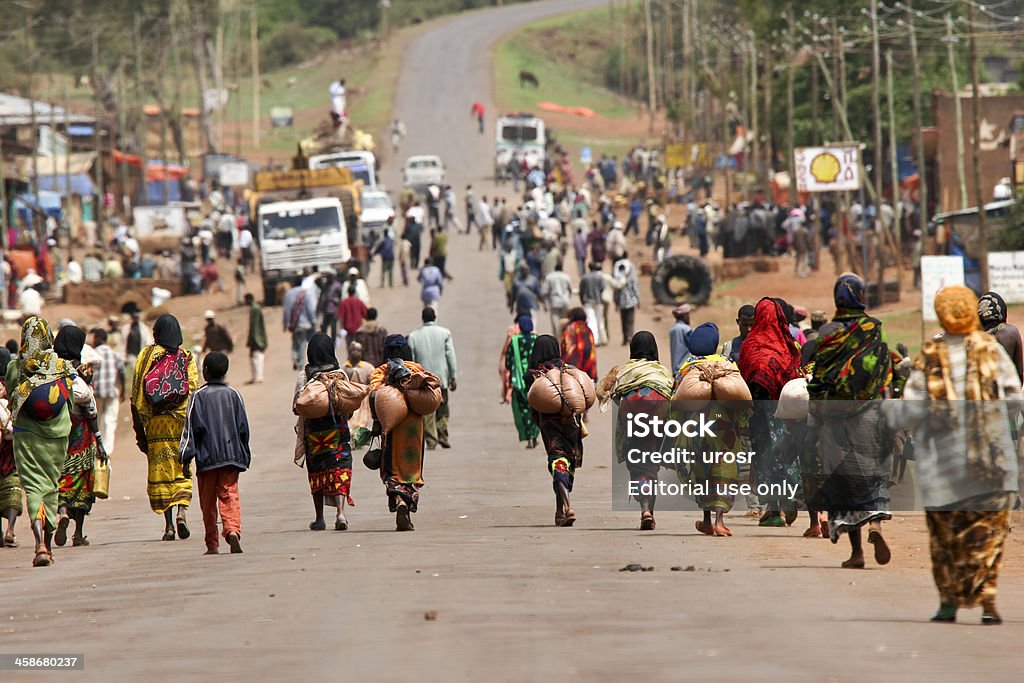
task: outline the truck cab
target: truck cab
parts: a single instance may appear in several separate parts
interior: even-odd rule
[[[257,221],[259,237],[265,305],[277,304],[277,288],[280,283],[290,281],[315,265],[318,269],[333,268],[339,272],[346,267],[351,257],[343,208],[338,197],[320,197],[315,198],[265,203],[259,206]]]
[[[499,180],[507,178],[509,162],[513,159],[519,161],[524,159],[531,168],[543,168],[547,140],[545,125],[543,120],[528,113],[520,113],[498,118],[496,126],[495,169],[495,179]]]
[[[364,151],[340,151],[311,156],[308,161],[308,169],[320,169],[334,167],[348,168],[351,172],[354,179],[362,181],[365,188],[371,190],[378,189],[376,179],[376,158],[372,152]]]

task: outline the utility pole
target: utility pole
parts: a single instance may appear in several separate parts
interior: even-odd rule
[[[893,57],[891,49],[887,49],[886,54],[887,76],[887,93],[889,138],[890,168],[892,195],[892,206],[894,210],[894,235],[895,261],[898,287],[902,287],[902,234],[903,230],[902,219],[902,206],[898,197],[898,167],[897,138],[895,118],[894,69]]]
[[[978,207],[978,221],[980,252],[981,287],[984,292],[989,290],[987,219],[985,209],[985,197],[982,186],[980,137],[981,133],[980,106],[980,80],[977,48],[974,27],[974,2],[967,2],[968,39],[970,67],[972,86],[972,123],[973,137],[972,152],[973,180],[975,195]]]
[[[67,82],[65,80],[62,90],[62,97],[64,112],[64,133],[66,138],[64,159],[65,163],[64,173],[65,179],[67,215],[65,217],[68,227],[68,250],[67,255],[69,260],[73,259],[73,251],[74,242],[71,232],[71,224],[70,220],[72,199],[71,182],[71,158],[70,113],[67,86]],[[56,175],[56,167],[54,171]]]
[[[879,203],[882,195],[883,180],[882,119],[880,100],[880,83],[882,76],[881,71],[878,26],[878,0],[871,0],[870,7],[872,34],[872,90],[871,94],[872,102],[872,115],[874,126],[874,174],[875,184],[879,194]]]
[[[750,106],[752,141],[752,158],[751,169],[755,178],[755,186],[759,183],[760,176],[759,172],[760,156],[759,104],[757,94],[757,47],[754,33],[751,30],[749,34],[750,40],[749,48],[750,52]]]
[[[94,135],[94,145],[96,153],[96,159],[94,165],[96,178],[97,200],[95,210],[97,237],[103,240],[105,221],[105,214],[104,205],[106,193],[103,165],[103,155],[101,131],[102,125],[100,117],[103,110],[95,86],[94,88],[94,108],[95,112]],[[98,26],[94,25],[91,34],[92,78],[96,78],[99,72],[99,31]]]
[[[140,14],[136,14],[134,18],[133,30],[135,45],[135,85],[134,90],[137,114],[136,133],[140,163],[140,173],[139,190],[136,198],[140,205],[147,205],[149,201],[147,174],[148,123],[144,109],[143,69],[144,65],[142,52],[141,19]]]
[[[914,23],[914,12],[912,6],[912,0],[906,0],[906,11],[911,51],[912,71],[912,94],[914,125],[916,130],[916,158],[919,176],[918,197],[919,202],[918,219],[918,227],[920,231],[920,239],[924,239],[927,233],[928,213],[928,191],[924,145],[921,98],[920,93],[920,78],[917,41]]]
[[[784,17],[787,22],[788,48],[786,108],[787,114],[787,155],[786,166],[789,176],[789,203],[791,208],[796,206],[797,200],[795,170],[795,149],[793,116],[794,110],[794,76],[795,62],[794,45],[795,41],[794,30],[794,18],[786,13]]]
[[[773,141],[771,136],[772,128],[772,101],[774,58],[772,43],[765,43],[765,57],[763,90],[764,112],[764,134],[765,148],[762,155],[764,160],[764,167],[767,181],[772,180],[767,177],[768,169],[772,168],[774,163],[772,156],[774,150]]]
[[[166,206],[170,199],[168,146],[167,141],[167,113],[165,83],[166,63],[166,57],[167,45],[162,30],[158,39],[159,59],[159,65],[157,83],[157,89],[158,105],[160,109],[160,153],[163,172],[162,177],[161,190],[162,204]]]
[[[842,48],[840,36],[836,19],[832,17],[831,22],[832,44],[832,85],[830,88],[830,96],[832,107],[834,133],[833,142],[841,140],[841,123],[840,104],[842,96],[837,87],[840,82],[840,77],[839,73],[840,65],[840,55]]]
[[[957,173],[959,193],[959,209],[966,209],[969,203],[967,191],[965,166],[964,159],[965,155],[963,125],[963,117],[959,81],[957,73],[954,47],[960,40],[953,35],[953,22],[950,15],[946,14],[944,18],[946,25],[946,36],[942,40],[946,45],[948,61],[951,73],[955,111],[955,121],[957,152]]]
[[[260,136],[260,91],[261,87],[258,38],[257,1],[252,0],[250,15],[250,57],[252,73],[252,89],[253,93],[252,104],[252,136],[254,149],[259,150],[261,145]],[[387,5],[382,4],[385,26],[385,38],[387,35],[386,29],[387,23]]]
[[[656,80],[655,73],[653,31],[651,8],[651,0],[644,0],[645,25],[646,29],[646,43],[648,87],[649,127],[649,133],[655,133],[655,122],[657,103]]]
[[[33,38],[33,8],[32,4],[25,4],[26,28],[25,38],[28,61],[27,98],[29,102],[32,133],[32,173],[30,188],[36,202],[38,202],[38,156],[39,134],[34,95],[35,49]],[[33,232],[38,233],[39,217],[36,212],[31,211]]]

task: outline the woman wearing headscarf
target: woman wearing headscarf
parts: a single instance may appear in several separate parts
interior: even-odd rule
[[[23,508],[24,490],[19,479],[14,458],[13,441],[13,426],[5,386],[0,385],[0,516],[7,521],[7,527],[2,540],[3,545],[10,547],[18,547],[18,542],[14,531],[17,517],[21,515]],[[5,373],[11,360],[11,354],[6,347],[0,347],[0,367]]]
[[[527,441],[527,448],[536,448],[539,431],[532,417],[532,412],[527,399],[528,388],[527,379],[529,372],[529,361],[537,337],[533,332],[533,319],[525,315],[520,317],[518,323],[520,332],[510,340],[505,356],[505,367],[509,374],[509,381],[511,388],[511,402],[514,420],[520,441]]]
[[[783,386],[798,376],[801,356],[782,305],[775,299],[764,297],[756,304],[754,323],[741,348],[738,366],[744,380],[750,389],[754,404],[750,425],[752,449],[755,453],[753,472],[758,485],[765,485],[779,492],[785,484],[798,485],[799,471],[791,450],[779,450],[776,445],[785,441],[786,430],[783,422],[775,418],[774,402],[778,400]],[[797,516],[795,504],[780,494],[770,495],[760,494],[759,497],[767,509],[758,526],[781,527],[794,522]]]
[[[532,410],[532,422],[536,424],[542,438],[547,456],[547,462],[556,499],[555,526],[571,527],[576,520],[570,498],[576,469],[582,466],[583,456],[582,415],[542,414]],[[525,393],[529,390],[536,378],[552,369],[563,367],[559,343],[552,335],[540,335],[532,347],[528,362],[529,371],[525,378]]]
[[[59,547],[67,543],[67,529],[71,520],[75,521],[76,526],[72,541],[74,546],[90,545],[84,534],[84,519],[89,513],[95,500],[93,493],[93,470],[96,459],[106,460],[106,453],[101,444],[96,403],[91,384],[93,373],[91,365],[82,363],[82,353],[86,338],[86,332],[73,324],[61,327],[54,342],[54,350],[58,356],[76,368],[77,374],[73,383],[73,401],[71,413],[71,428],[65,461],[62,470],[59,489],[59,519],[54,540]]]
[[[1020,332],[1017,328],[1007,322],[1008,308],[1002,297],[997,292],[988,292],[979,299],[978,312],[981,324],[985,331],[994,336],[1010,357],[1016,369],[1019,379],[1024,379],[1024,349]]]
[[[424,483],[422,473],[425,448],[424,417],[409,410],[408,416],[389,433],[382,438],[382,454],[380,468],[380,475],[387,491],[389,511],[396,514],[396,530],[401,531],[414,531],[411,515],[418,510],[418,494]],[[405,336],[395,333],[385,339],[385,362],[374,370],[370,383],[371,389],[376,390],[388,381],[389,363],[400,362],[410,373],[423,373],[423,367],[412,360],[412,353]]]
[[[336,414],[332,411],[320,419],[300,418],[295,431],[301,436],[302,449],[295,463],[306,467],[316,518],[308,525],[311,530],[317,531],[327,529],[322,510],[325,504],[336,506],[335,530],[348,530],[348,522],[344,512],[345,504],[353,505],[350,493],[352,469],[351,440],[347,415]],[[320,374],[339,370],[340,366],[335,353],[335,343],[331,337],[322,333],[315,333],[307,345],[307,364],[297,377],[292,401],[308,382]]]
[[[75,374],[74,368],[53,352],[53,338],[47,323],[42,319],[34,316],[27,319],[23,326],[18,358],[8,363],[6,385],[14,427],[14,456],[18,474],[26,495],[27,507],[35,540],[35,555],[32,566],[48,566],[53,562],[51,542],[58,515],[60,474],[65,458],[71,425],[68,402],[72,399],[72,384]]]
[[[510,372],[506,366],[506,356],[512,340],[515,336],[520,334],[519,323],[518,325],[519,316],[515,316],[513,323],[506,329],[506,337],[499,356],[499,375],[502,384],[501,389],[501,404],[506,404],[510,403],[512,394],[512,388],[510,380]]]
[[[703,512],[703,520],[695,523],[696,529],[704,534],[714,536],[732,536],[731,529],[725,524],[724,517],[734,507],[735,495],[727,492],[739,484],[739,463],[735,460],[728,462],[721,458],[705,463],[704,453],[749,452],[749,419],[744,412],[726,404],[712,404],[707,411],[707,417],[715,422],[714,436],[682,437],[686,448],[696,454],[690,467],[689,480],[692,490],[699,491],[694,500]],[[686,333],[686,345],[691,354],[679,369],[675,379],[675,388],[679,387],[686,375],[710,364],[722,364],[735,369],[733,362],[718,354],[720,334],[716,324],[707,322]],[[679,470],[679,478],[684,479],[685,473]],[[675,398],[689,398],[676,394]]]
[[[152,511],[165,517],[164,541],[174,541],[176,531],[179,538],[186,539],[191,535],[185,516],[192,496],[192,479],[186,476],[178,456],[181,435],[185,425],[188,399],[198,388],[198,370],[193,354],[181,348],[183,337],[179,322],[173,315],[163,314],[154,322],[153,333],[154,340],[140,352],[134,371],[131,395],[132,414],[137,444],[148,458],[148,476],[147,493]]]
[[[574,366],[586,373],[596,382],[598,379],[596,349],[593,333],[587,323],[585,310],[581,307],[575,307],[569,313],[569,323],[562,334],[561,345],[562,359],[564,363]]]
[[[916,452],[917,476],[926,513],[934,578],[941,604],[932,621],[955,622],[958,608],[983,607],[982,624],[999,624],[1002,620],[995,605],[1003,545],[1009,530],[1010,512],[1018,499],[1020,465],[1009,429],[1022,408],[1020,382],[1010,356],[992,336],[980,330],[976,297],[968,287],[954,286],[942,288],[935,296],[935,310],[944,333],[925,343],[907,382],[902,399],[888,415],[891,424],[915,427],[920,446]]]
[[[649,462],[634,463],[625,457],[630,448],[638,448],[642,451],[661,451],[662,439],[653,435],[646,437],[626,437],[626,422],[631,411],[638,411],[666,418],[673,387],[671,371],[659,362],[659,354],[656,338],[649,331],[641,331],[634,334],[630,342],[630,359],[624,364],[613,368],[599,384],[598,395],[603,411],[611,400],[619,407],[615,428],[616,457],[619,463],[625,462],[630,481],[635,483],[638,494],[634,496],[641,509],[640,530],[654,530],[656,525],[654,514],[656,499],[656,486],[661,465]]]
[[[881,416],[880,401],[894,383],[894,362],[900,358],[889,349],[880,321],[865,314],[865,283],[856,274],[846,273],[838,278],[834,286],[835,316],[833,321],[841,326],[826,336],[820,336],[813,358],[813,370],[807,386],[812,410],[808,419],[809,431],[817,436],[816,453],[821,459],[824,479],[822,494],[827,507],[830,540],[835,544],[843,532],[849,533],[851,557],[841,564],[845,568],[864,568],[861,527],[869,525],[868,541],[873,544],[875,560],[883,566],[891,560],[891,552],[881,533],[881,521],[891,519],[888,485],[892,469],[892,438]]]

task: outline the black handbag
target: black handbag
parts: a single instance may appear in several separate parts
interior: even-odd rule
[[[380,470],[383,453],[381,441],[378,439],[378,444],[377,448],[371,448],[363,455],[363,464],[370,470]]]

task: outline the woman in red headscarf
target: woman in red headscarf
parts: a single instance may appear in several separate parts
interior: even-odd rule
[[[585,310],[580,307],[572,309],[569,314],[570,320],[563,333],[561,341],[561,351],[563,363],[576,367],[586,373],[596,382],[598,379],[596,350],[594,336],[587,323]]]
[[[798,375],[801,356],[799,349],[789,329],[789,324],[782,305],[774,298],[764,297],[756,304],[754,323],[742,346],[738,364],[742,377],[749,387],[754,401],[754,409],[750,423],[751,438],[755,453],[754,472],[758,485],[769,485],[772,492],[764,491],[757,494],[767,510],[758,525],[776,527],[794,523],[797,516],[795,502],[779,492],[782,484],[797,485],[801,476],[792,449],[779,449],[778,444],[786,443],[786,428],[784,423],[775,417],[774,402],[778,400],[783,386]],[[786,509],[785,520],[780,512]]]

